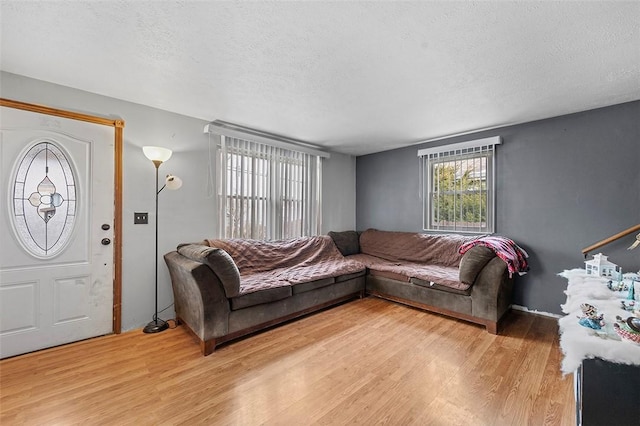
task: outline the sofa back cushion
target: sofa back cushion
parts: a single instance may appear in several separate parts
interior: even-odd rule
[[[454,267],[458,267],[462,256],[458,251],[462,244],[478,238],[473,236],[466,236],[454,234],[428,234],[409,232],[380,231],[369,228],[360,235],[360,249],[362,253],[397,262],[405,261]]]
[[[339,232],[331,231],[327,233],[332,239],[336,246],[343,256],[347,256],[360,253],[359,236],[356,231],[345,231]]]
[[[185,244],[178,246],[177,251],[182,255],[190,259],[207,265],[211,269],[221,282],[224,288],[225,293],[228,298],[234,297],[240,295],[240,276],[238,268],[229,254],[225,251],[219,248],[214,248],[199,244]]]

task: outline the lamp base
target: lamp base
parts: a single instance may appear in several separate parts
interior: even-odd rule
[[[169,328],[169,324],[161,319],[157,319],[152,321],[145,326],[143,330],[144,333],[156,333],[161,332]]]

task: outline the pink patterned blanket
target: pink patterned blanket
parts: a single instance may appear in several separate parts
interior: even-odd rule
[[[245,294],[267,287],[290,285],[349,274],[362,271],[366,268],[362,263],[344,258],[335,245],[330,236],[321,236],[307,237],[278,241],[267,241],[244,239],[211,239],[205,240],[209,246],[223,249],[231,256],[239,270],[241,279],[241,293]]]
[[[525,250],[520,247],[512,240],[504,237],[496,236],[486,236],[462,245],[459,250],[460,254],[464,254],[469,249],[477,245],[488,247],[494,251],[498,257],[502,259],[507,265],[510,278],[515,272],[524,275],[529,269],[527,260],[528,256]]]

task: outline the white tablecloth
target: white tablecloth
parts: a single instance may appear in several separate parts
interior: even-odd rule
[[[592,358],[600,358],[611,362],[636,365],[640,365],[640,346],[630,342],[621,340],[615,332],[613,326],[617,315],[625,319],[633,314],[622,308],[621,301],[626,300],[627,291],[620,292],[612,291],[607,288],[608,279],[587,275],[584,269],[565,270],[560,275],[568,280],[566,304],[561,305],[562,311],[568,315],[559,319],[560,337],[560,345],[564,355],[561,368],[564,374],[572,373],[579,367],[583,359]],[[605,327],[599,331],[581,326],[578,322],[578,317],[582,316],[581,304],[587,303],[596,307],[600,313],[604,314]],[[636,298],[640,285],[636,283]]]

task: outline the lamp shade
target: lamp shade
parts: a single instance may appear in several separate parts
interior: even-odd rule
[[[169,149],[161,147],[149,146],[143,146],[143,153],[149,160],[154,161],[165,162],[170,159],[173,152]]]
[[[182,185],[182,181],[179,177],[172,175],[167,175],[165,182],[167,189],[171,190],[175,190],[179,189]]]

